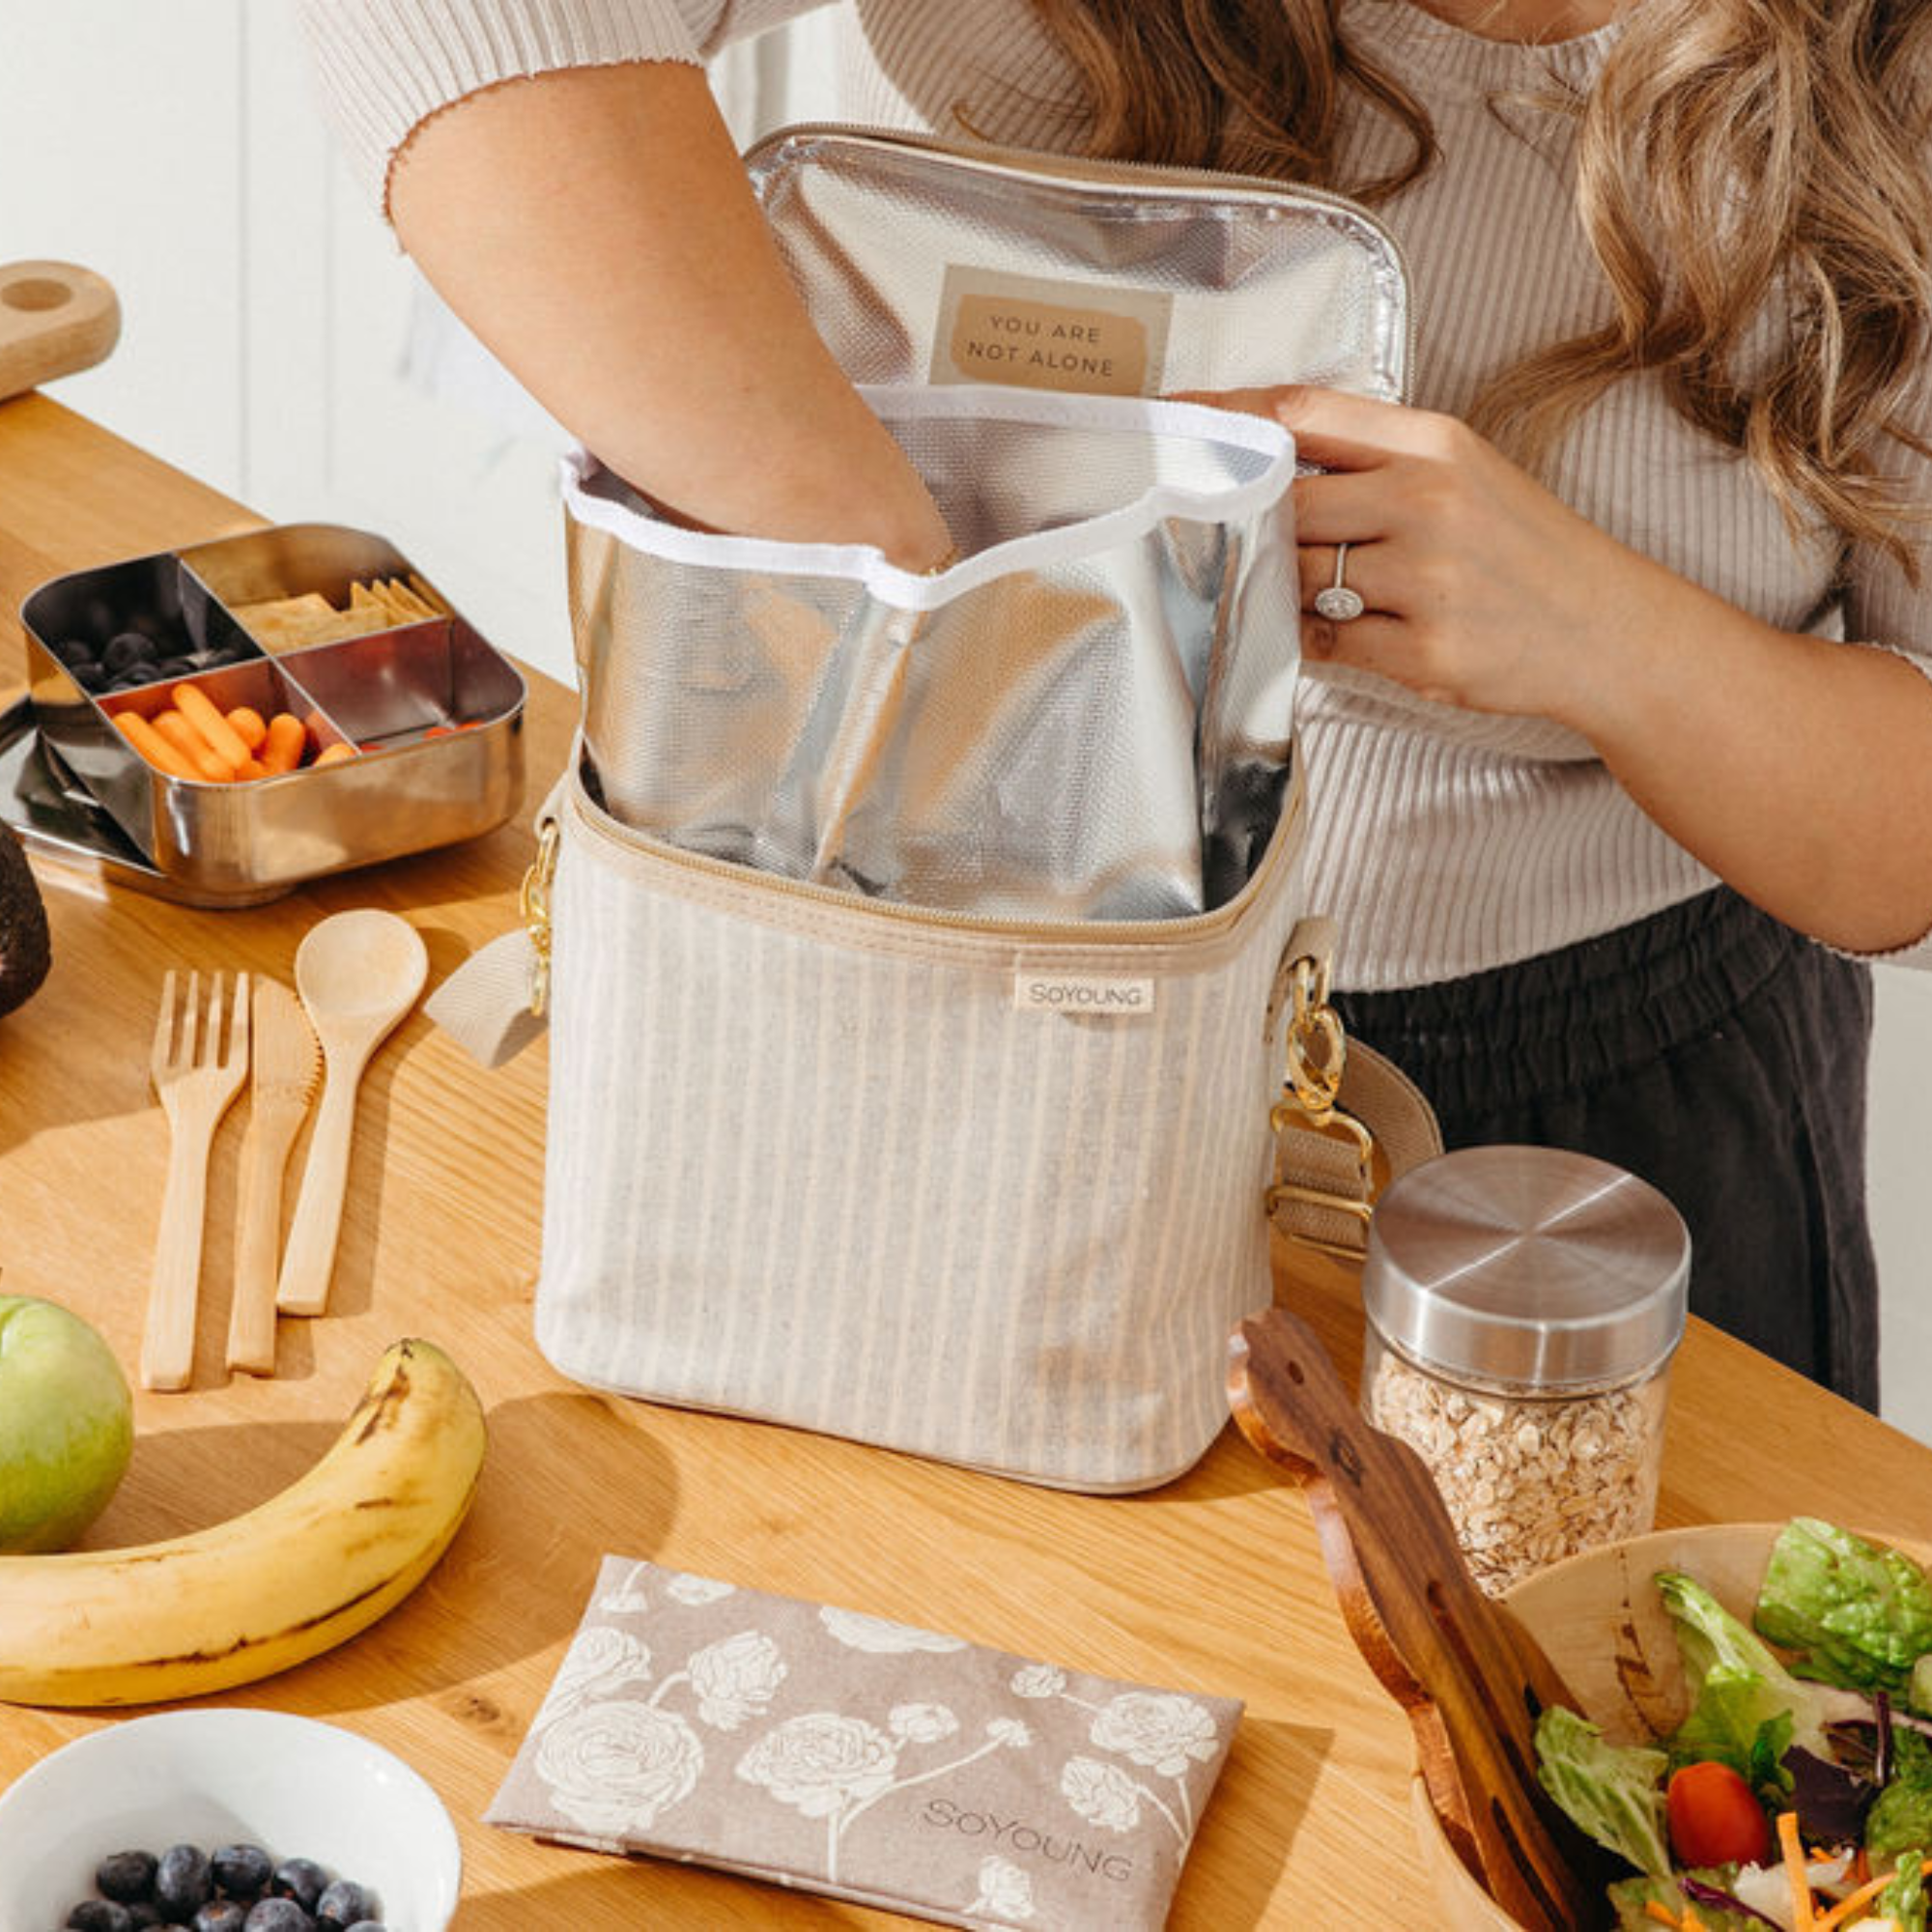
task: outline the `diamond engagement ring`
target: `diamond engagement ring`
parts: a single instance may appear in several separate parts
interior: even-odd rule
[[[1337,546],[1333,582],[1319,591],[1314,598],[1314,610],[1321,616],[1335,622],[1345,622],[1360,617],[1365,608],[1361,595],[1344,582],[1344,572],[1350,544],[1343,542]]]

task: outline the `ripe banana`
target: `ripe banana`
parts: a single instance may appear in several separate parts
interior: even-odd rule
[[[485,1448],[484,1415],[472,1386],[443,1350],[423,1340],[403,1340],[384,1350],[364,1395],[335,1442],[309,1471],[259,1508],[170,1541],[116,1549],[0,1557],[0,1702],[85,1707],[165,1701],[230,1688],[289,1668],[346,1640],[381,1617],[426,1576],[454,1535],[472,1498]]]

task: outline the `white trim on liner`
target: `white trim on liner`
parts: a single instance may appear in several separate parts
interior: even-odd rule
[[[572,450],[562,461],[562,494],[570,515],[647,554],[693,566],[856,581],[890,607],[914,611],[934,611],[991,581],[1026,569],[1070,560],[1144,536],[1168,517],[1229,522],[1268,507],[1283,496],[1295,471],[1294,440],[1284,426],[1267,418],[1194,403],[966,384],[958,385],[860,385],[859,393],[882,419],[991,419],[1126,434],[1177,436],[1246,449],[1271,458],[1260,477],[1208,493],[1158,484],[1120,509],[990,547],[933,576],[912,573],[890,563],[876,546],[789,542],[691,530],[592,494],[586,485],[602,466],[584,449]]]

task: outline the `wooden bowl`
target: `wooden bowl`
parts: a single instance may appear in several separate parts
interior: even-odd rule
[[[1704,1584],[1729,1611],[1747,1622],[1781,1522],[1709,1525],[1659,1531],[1578,1555],[1535,1574],[1511,1589],[1504,1600],[1530,1630],[1577,1697],[1582,1712],[1616,1744],[1644,1744],[1676,1727],[1688,1704],[1674,1628],[1651,1580],[1658,1571],[1679,1570]],[[1520,1932],[1519,1923],[1501,1909],[1458,1859],[1436,1819],[1419,1774],[1411,1784],[1411,1805],[1423,1860],[1444,1907],[1444,1921],[1463,1932]],[[1932,1548],[1913,1541],[1859,1531],[1931,1565]]]

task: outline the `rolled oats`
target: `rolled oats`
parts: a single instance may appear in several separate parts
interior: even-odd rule
[[[1478,1397],[1412,1365],[1390,1349],[1371,1347],[1366,1409],[1372,1423],[1414,1447],[1434,1475],[1476,1580],[1487,1593],[1498,1595],[1533,1571],[1571,1554],[1650,1529],[1654,1515],[1662,1427],[1663,1378],[1657,1375],[1632,1384],[1578,1396]]]

